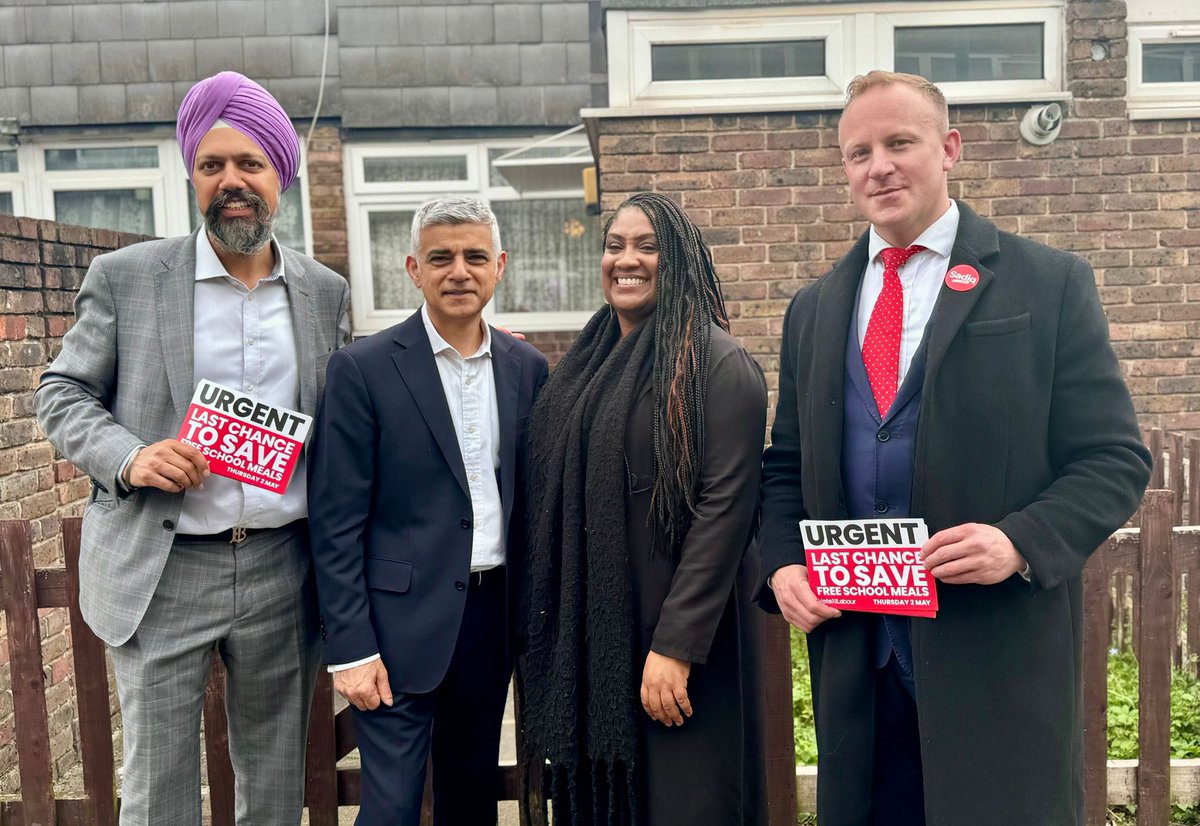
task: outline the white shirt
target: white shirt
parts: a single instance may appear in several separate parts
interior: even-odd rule
[[[492,361],[490,328],[483,323],[483,341],[475,353],[465,358],[438,333],[423,304],[420,312],[433,353],[458,441],[472,502],[473,522],[471,570],[476,573],[505,563],[502,506],[497,475],[500,464],[500,435],[495,382]]]
[[[929,320],[945,277],[959,224],[959,209],[952,199],[946,212],[912,243],[928,248],[911,256],[898,272],[903,291],[903,314],[898,384],[903,383]],[[864,340],[870,317],[883,286],[883,263],[879,254],[891,245],[880,236],[872,225],[869,234],[869,257],[860,288],[857,311],[857,331],[860,348]]]
[[[286,287],[283,260],[274,239],[275,268],[251,290],[227,272],[214,251],[205,231],[197,232],[193,322],[194,380],[208,379],[276,405],[297,409],[299,405],[299,379],[297,351]],[[301,456],[285,494],[280,495],[224,477],[209,475],[202,489],[186,490],[177,527],[178,534],[214,534],[233,527],[260,528],[278,527],[307,516],[305,459]]]
[[[471,571],[477,572],[503,565],[506,557],[503,529],[503,513],[497,474],[500,464],[500,434],[495,381],[492,361],[490,328],[483,323],[483,341],[475,353],[465,358],[438,333],[423,304],[420,312],[433,353],[444,393],[456,434],[471,497],[473,521]],[[331,673],[366,664],[380,658],[379,653],[353,662],[327,666]]]

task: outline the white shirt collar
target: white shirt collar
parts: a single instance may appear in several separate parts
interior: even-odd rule
[[[195,281],[224,277],[232,277],[220,260],[212,246],[206,230],[202,227],[197,233],[196,250]],[[280,278],[285,280],[284,263],[280,247],[273,235],[271,242],[275,264],[268,278]]]
[[[949,258],[957,235],[960,214],[956,203],[952,198],[946,211],[915,240],[913,244],[922,246],[943,258]],[[879,235],[873,225],[869,232],[869,261],[874,261],[881,251],[892,246]]]
[[[457,353],[454,347],[444,340],[433,324],[428,313],[427,305],[423,304],[420,311],[423,323],[434,354],[437,355],[449,350]],[[492,340],[490,327],[481,318],[480,322],[483,330],[483,340],[476,352],[468,358],[473,358],[483,355],[491,355]]]

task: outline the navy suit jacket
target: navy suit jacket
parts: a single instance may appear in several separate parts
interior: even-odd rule
[[[355,342],[329,358],[324,398],[318,413],[310,455],[309,518],[328,663],[347,663],[381,653],[393,691],[427,693],[441,683],[451,660],[466,600],[472,547],[473,512],[460,449],[429,340],[419,311],[397,326]],[[523,507],[525,438],[531,406],[548,372],[546,359],[531,346],[493,328],[492,350],[500,433],[500,482],[508,566],[519,565],[523,552]]]

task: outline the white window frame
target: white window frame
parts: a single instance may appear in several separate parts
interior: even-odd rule
[[[188,177],[177,142],[174,138],[131,137],[100,140],[69,140],[57,138],[43,142],[28,140],[18,148],[18,173],[0,175],[0,190],[14,193],[14,212],[20,216],[56,221],[55,193],[61,191],[94,191],[149,188],[154,201],[152,234],[159,237],[173,237],[191,234],[191,206]],[[158,151],[158,167],[134,169],[47,171],[45,159],[45,151],[56,149],[128,148],[153,145]],[[301,145],[301,161],[295,186],[300,186],[305,246],[301,251],[311,256],[313,240],[310,203],[304,149]]]
[[[356,147],[356,161],[353,167],[353,187],[355,192],[363,194],[426,193],[433,189],[443,192],[475,192],[481,188],[479,153],[466,151],[467,146],[441,145],[406,145],[403,152],[397,152],[394,147]],[[365,178],[365,159],[386,157],[397,158],[450,157],[465,157],[467,174],[465,180],[399,182],[368,182]]]
[[[352,322],[355,335],[365,335],[385,329],[408,318],[417,308],[384,309],[375,306],[368,220],[373,212],[413,210],[426,200],[449,191],[473,193],[485,202],[577,198],[582,202],[582,187],[522,195],[510,186],[491,186],[489,150],[509,150],[529,145],[529,138],[376,145],[346,145],[343,150],[347,199],[347,226],[352,292]],[[363,159],[373,157],[415,157],[446,156],[464,154],[468,160],[468,176],[472,182],[471,188],[460,186],[463,182],[367,183],[363,179]],[[486,323],[526,331],[581,330],[595,310],[515,313],[497,312],[492,301],[483,310]],[[586,139],[581,135],[568,143],[586,146]],[[595,276],[599,278],[598,256]]]
[[[842,107],[846,86],[854,76],[875,69],[894,69],[894,32],[897,27],[951,25],[1000,25],[1016,23],[1043,24],[1043,79],[939,83],[950,103],[1069,100],[1064,74],[1065,0],[964,0],[958,3],[934,2],[834,4],[705,10],[608,10],[609,109],[585,111],[585,117],[595,117],[678,112],[684,110],[711,112],[818,110]],[[658,44],[699,43],[738,43],[825,38],[826,74],[823,78],[788,78],[654,82],[651,75],[651,47]]]
[[[1158,83],[1145,83],[1143,76],[1144,45],[1166,43],[1200,43],[1200,19],[1191,22],[1144,24],[1128,23],[1128,111],[1131,119],[1189,118],[1200,117],[1200,82]]]
[[[895,67],[895,28],[948,26],[946,27],[1024,24],[1041,24],[1043,28],[1043,79],[938,82],[938,86],[950,103],[986,103],[1028,99],[1031,95],[1041,101],[1062,91],[1064,87],[1063,66],[1063,11],[1062,7],[1020,8],[991,8],[956,8],[952,10],[906,11],[889,12],[876,15],[876,62],[878,66]]]
[[[853,34],[845,16],[797,16],[782,10],[750,10],[751,21],[746,20],[747,12],[734,13],[729,10],[690,12],[610,12],[610,77],[617,76],[617,83],[609,82],[614,94],[612,106],[627,106],[635,103],[687,106],[717,98],[735,98],[743,103],[769,102],[783,95],[836,103],[841,100],[844,87],[853,76],[851,39]],[[825,75],[820,77],[728,79],[699,81],[654,81],[652,75],[652,50],[655,45],[696,44],[712,45],[757,42],[786,42],[800,40],[824,40]],[[628,24],[612,26],[612,15],[622,15]],[[614,59],[617,53],[624,53],[625,60]]]
[[[22,147],[17,147],[15,151],[17,162],[17,172],[11,173],[0,172],[0,192],[12,195],[13,215],[20,216],[25,215],[24,183],[24,172],[27,161],[26,153],[22,152]],[[6,146],[3,151],[12,151]]]

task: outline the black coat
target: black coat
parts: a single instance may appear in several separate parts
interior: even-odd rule
[[[695,714],[680,727],[667,728],[639,711],[641,754],[639,802],[642,822],[651,826],[701,823],[710,826],[754,826],[763,815],[756,691],[757,683],[747,679],[748,663],[752,663],[755,625],[740,617],[735,581],[754,530],[766,418],[766,387],[760,368],[732,337],[714,326],[705,414],[705,451],[697,491],[695,512],[677,559],[654,549],[650,502],[655,473],[653,446],[654,393],[648,376],[626,426],[625,449],[629,476],[626,500],[626,522],[637,639],[637,676],[649,650],[693,663],[687,689]]]
[[[936,620],[912,620],[912,635],[927,817],[929,826],[1082,825],[1081,570],[1088,557],[1136,508],[1149,476],[1150,458],[1141,440],[1132,404],[1108,339],[1108,329],[1090,267],[1079,257],[1004,233],[960,203],[960,226],[949,264],[971,264],[981,275],[977,287],[961,293],[942,287],[926,335],[927,359],[914,456],[911,513],[926,518],[931,533],[966,522],[990,523],[1002,529],[1031,566],[1032,584],[1016,576],[995,586],[938,586],[940,609]],[[794,298],[785,318],[778,407],[763,471],[762,582],[781,566],[805,561],[797,521],[846,518],[840,470],[845,345],[869,245],[865,234],[833,270]],[[818,805],[820,826],[859,826],[868,822],[874,717],[872,664],[875,618],[849,613],[821,625],[809,637],[819,757]],[[769,610],[778,610],[771,592],[760,583],[760,601]]]

